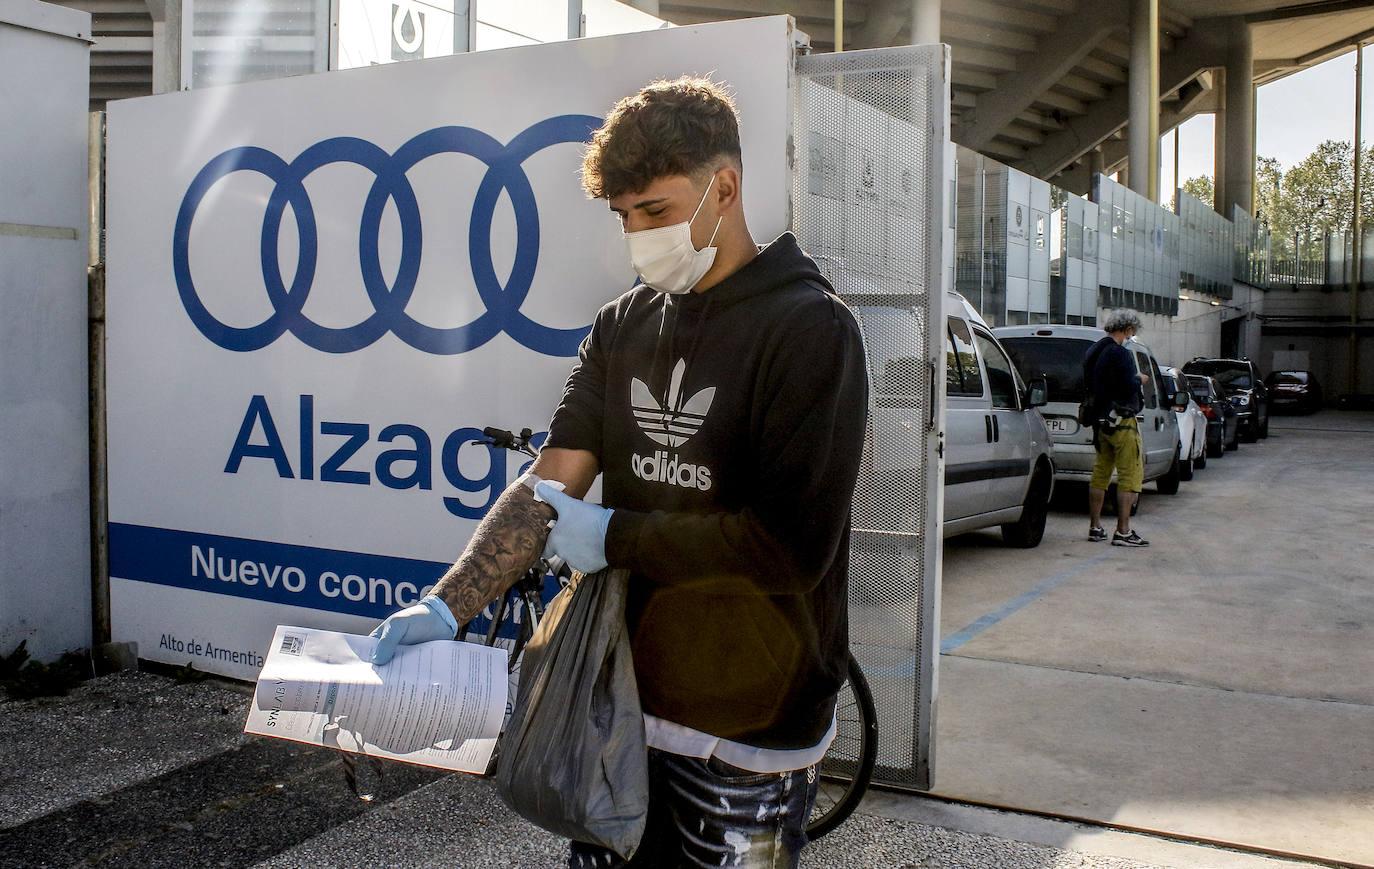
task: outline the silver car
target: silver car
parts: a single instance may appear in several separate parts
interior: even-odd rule
[[[1207,418],[1189,390],[1186,378],[1178,368],[1165,367],[1160,370],[1166,377],[1165,392],[1189,391],[1187,408],[1175,406],[1180,435],[1180,478],[1185,481],[1191,480],[1195,469],[1203,469],[1206,465],[1206,436]]]

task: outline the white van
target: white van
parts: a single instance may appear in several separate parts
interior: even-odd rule
[[[957,293],[947,293],[944,330],[946,347],[945,463],[943,536],[1000,525],[1005,543],[1025,548],[1038,545],[1043,535],[1055,474],[1051,439],[1037,407],[1046,401],[1043,381],[1028,387],[980,315]],[[893,358],[873,358],[875,404],[873,415],[875,464],[892,470],[916,461],[915,450],[905,445],[904,432],[924,423],[912,402],[901,400],[899,385],[889,385],[886,380],[910,380],[926,368],[914,357],[899,357],[901,347],[919,348],[923,318],[912,310],[876,305],[854,305],[870,353],[887,354]],[[883,486],[881,479],[861,480],[860,487]]]
[[[1055,445],[1056,472],[1060,481],[1089,481],[1095,458],[1091,427],[1080,426],[1076,419],[1077,407],[1085,395],[1083,360],[1090,347],[1106,335],[1099,327],[1055,325],[1004,326],[993,330],[1025,377],[1043,377],[1048,387],[1048,402],[1042,410]],[[1166,382],[1155,356],[1149,348],[1133,338],[1125,343],[1138,370],[1150,378],[1144,389],[1144,405],[1137,418],[1145,455],[1144,481],[1154,481],[1159,493],[1176,494],[1180,479],[1180,441],[1175,409],[1176,395],[1165,394]]]

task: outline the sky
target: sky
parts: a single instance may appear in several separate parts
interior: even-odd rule
[[[1353,49],[1343,55],[1259,88],[1257,96],[1257,155],[1276,158],[1286,171],[1309,155],[1319,143],[1328,139],[1352,141],[1354,125],[1355,73],[1355,53]],[[1213,150],[1214,120],[1211,114],[1196,115],[1179,128],[1179,183],[1193,177],[1213,174]],[[1374,46],[1366,46],[1364,58],[1364,109],[1362,121],[1362,146],[1374,145]],[[1174,187],[1174,135],[1170,133],[1161,138],[1161,188],[1167,192]]]

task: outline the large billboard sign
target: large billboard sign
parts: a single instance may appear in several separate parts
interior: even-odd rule
[[[587,200],[577,181],[583,144],[611,104],[655,78],[706,73],[731,85],[742,113],[749,223],[757,239],[768,240],[787,228],[793,32],[788,18],[778,17],[539,45],[114,102],[108,115],[108,424],[112,624],[115,640],[138,642],[140,657],[253,679],[279,622],[364,632],[397,606],[413,603],[459,553],[478,520],[521,467],[514,454],[474,444],[484,426],[544,429],[596,309],[634,283],[618,224],[603,202]]]

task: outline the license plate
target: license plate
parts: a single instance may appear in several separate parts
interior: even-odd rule
[[[1074,434],[1078,429],[1078,423],[1074,420],[1063,418],[1048,418],[1046,421],[1048,431],[1053,434]]]

